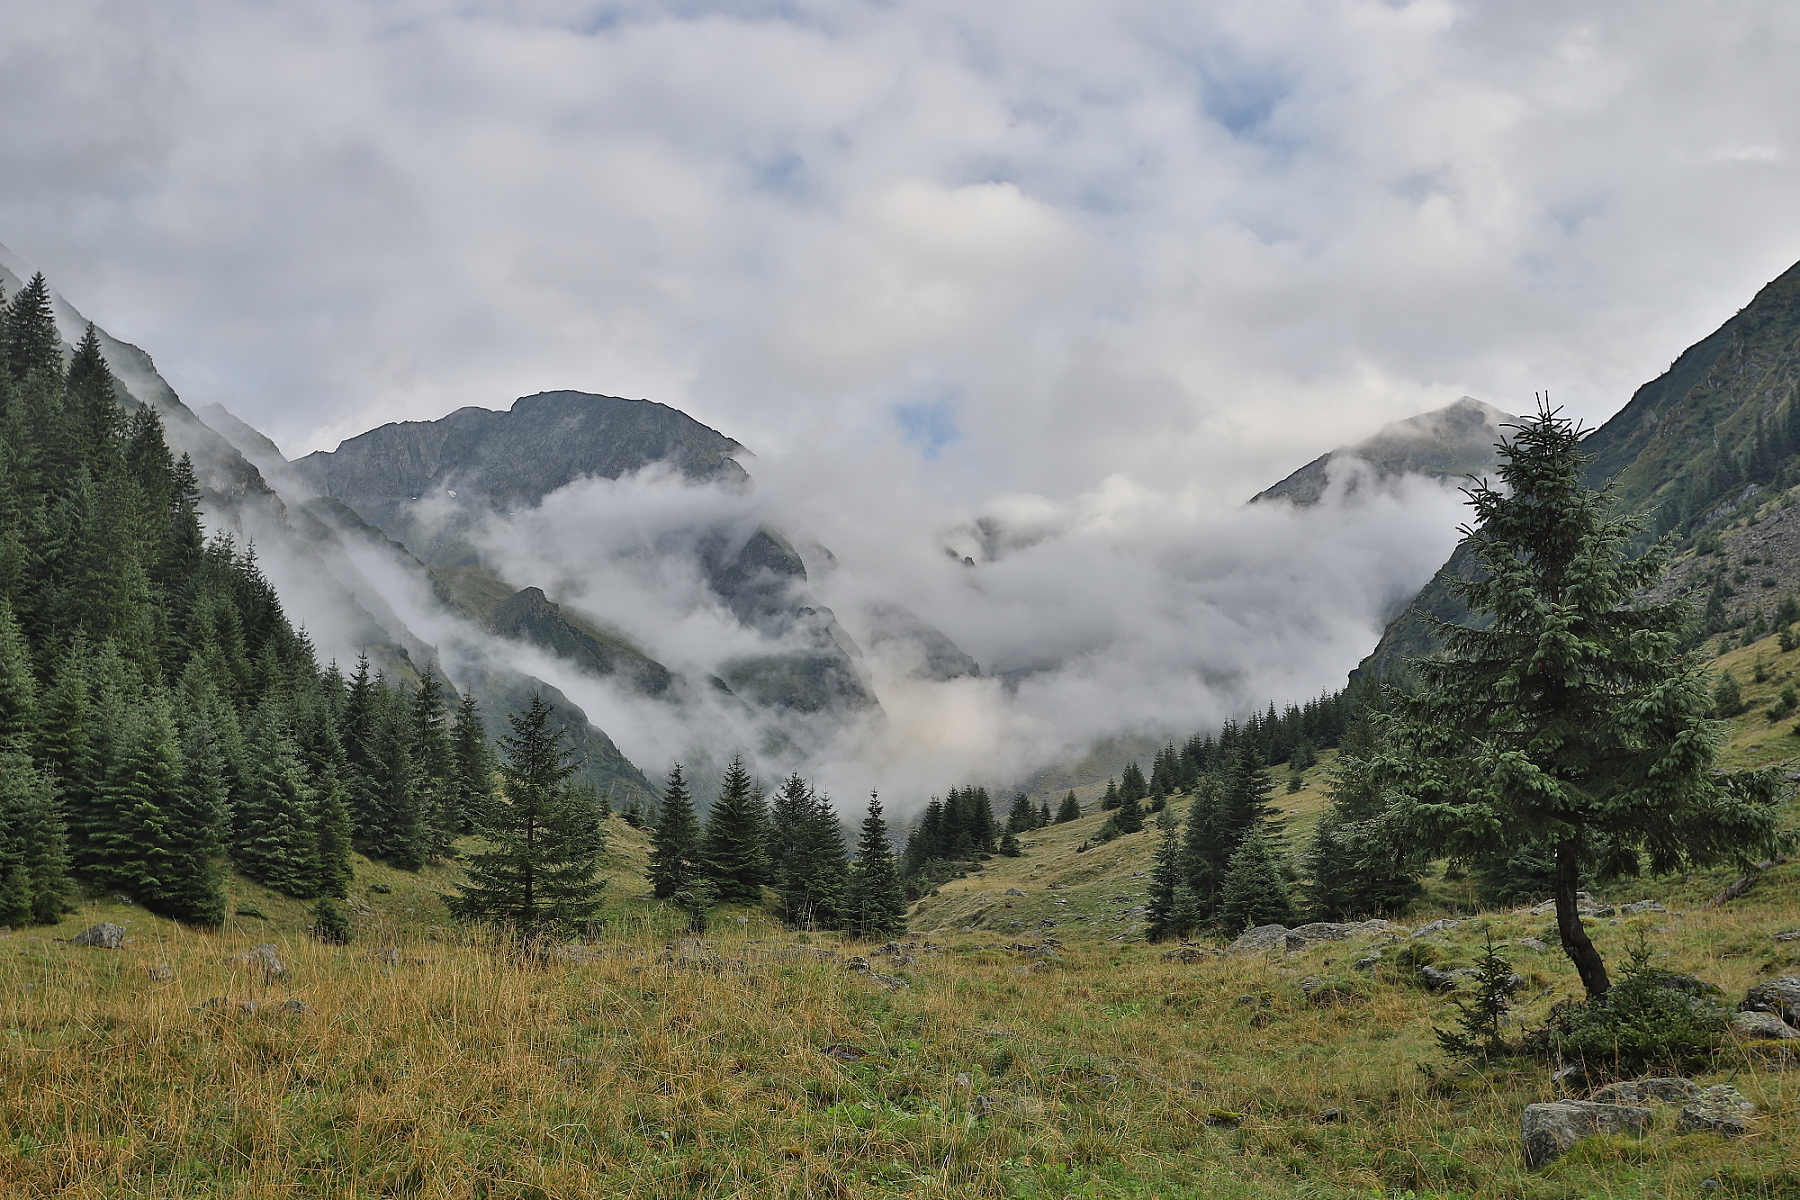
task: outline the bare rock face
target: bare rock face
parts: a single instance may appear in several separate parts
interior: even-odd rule
[[[103,922],[93,926],[69,939],[70,944],[113,950],[120,949],[126,936],[126,928],[115,923]]]
[[[1648,1130],[1652,1115],[1651,1109],[1627,1105],[1572,1100],[1528,1105],[1524,1110],[1521,1130],[1525,1163],[1528,1169],[1536,1169],[1560,1157],[1582,1139],[1602,1134],[1626,1134],[1641,1135]]]
[[[1681,1132],[1715,1132],[1727,1136],[1741,1135],[1746,1131],[1749,1117],[1756,1113],[1756,1107],[1735,1088],[1728,1085],[1715,1085],[1702,1090],[1696,1097],[1684,1105],[1677,1121],[1677,1129]]]

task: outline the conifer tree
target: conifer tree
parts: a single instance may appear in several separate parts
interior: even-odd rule
[[[501,793],[478,829],[492,848],[469,859],[467,880],[446,902],[457,919],[506,925],[531,940],[558,935],[593,920],[599,910],[605,881],[597,875],[606,840],[591,800],[567,784],[576,767],[562,727],[552,727],[553,709],[535,694],[525,712],[509,716],[512,733],[502,738]]]
[[[1129,834],[1139,832],[1144,828],[1145,814],[1140,800],[1131,791],[1121,788],[1121,801],[1111,820],[1118,832],[1122,834]]]
[[[1234,935],[1250,928],[1272,924],[1293,925],[1296,921],[1288,883],[1274,847],[1262,829],[1258,828],[1245,837],[1232,856],[1220,892],[1218,925],[1226,935]]]
[[[1035,809],[1023,793],[1016,793],[1005,823],[1005,831],[1013,834],[1032,830],[1036,824]]]
[[[318,834],[317,814],[297,747],[282,715],[267,701],[257,715],[249,744],[250,770],[245,793],[236,808],[232,857],[241,872],[283,893],[303,900],[317,897],[319,889]]]
[[[1678,649],[1688,617],[1684,607],[1639,599],[1664,571],[1667,545],[1639,557],[1633,544],[1642,522],[1610,511],[1608,496],[1587,489],[1578,429],[1543,404],[1501,447],[1500,487],[1480,483],[1468,490],[1476,520],[1463,537],[1479,568],[1473,578],[1450,583],[1472,613],[1492,618],[1490,626],[1443,625],[1444,654],[1412,663],[1422,688],[1415,696],[1394,696],[1386,747],[1372,770],[1396,820],[1423,850],[1466,858],[1539,844],[1554,846],[1558,935],[1591,998],[1606,994],[1611,979],[1577,912],[1577,893],[1584,868],[1614,875],[1667,872],[1725,861],[1776,843],[1778,780],[1770,773],[1728,776],[1714,773],[1718,740],[1701,669]]]
[[[62,814],[56,802],[53,780],[20,749],[0,746],[0,925],[49,924],[61,919],[65,897],[72,886]]]
[[[842,922],[847,878],[848,856],[837,817],[828,797],[813,791],[795,774],[786,781],[778,797],[793,804],[798,816],[793,825],[791,845],[774,884],[780,895],[781,915],[786,922],[802,928],[832,928]]]
[[[1003,834],[998,846],[997,853],[1005,857],[1020,857],[1023,851],[1016,835],[1011,829],[1007,829]]]
[[[1045,828],[1052,824],[1052,814],[1048,802],[1044,801],[1040,803],[1039,809],[1035,815],[1035,828]]]
[[[1065,797],[1060,805],[1055,818],[1055,823],[1065,823],[1079,819],[1081,815],[1081,809],[1075,794],[1071,791]]]
[[[453,791],[453,755],[442,685],[432,670],[427,667],[411,697],[409,758],[413,769],[413,803],[418,809],[422,843],[421,856],[427,860],[439,858],[448,853],[462,825],[462,814],[455,810]]]
[[[856,860],[849,874],[845,907],[846,927],[857,936],[870,939],[904,933],[907,906],[878,796],[871,792],[870,803],[861,829]]]
[[[458,833],[471,832],[480,821],[482,812],[493,802],[493,782],[496,765],[483,720],[472,691],[465,691],[459,703],[452,741],[452,793],[454,807],[459,819]]]
[[[4,322],[0,324],[0,360],[14,383],[24,382],[32,372],[41,371],[56,377],[59,382],[62,374],[61,341],[52,312],[48,286],[42,274],[38,273],[13,298],[6,308]]]
[[[1118,798],[1122,804],[1128,799],[1145,800],[1150,793],[1143,771],[1134,760],[1126,766],[1121,776],[1118,791]]]
[[[1121,800],[1119,788],[1115,780],[1109,778],[1099,806],[1102,811],[1110,811],[1115,810],[1120,806]]]
[[[707,817],[702,853],[706,876],[715,886],[719,903],[760,903],[762,884],[767,880],[767,859],[764,845],[766,810],[761,794],[754,785],[740,757],[735,757],[726,771],[720,794]]]
[[[659,899],[668,899],[691,886],[704,875],[700,852],[700,830],[680,763],[676,763],[670,771],[662,798],[660,816],[653,829],[647,874],[654,895]]]

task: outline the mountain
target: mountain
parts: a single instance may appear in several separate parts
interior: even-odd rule
[[[362,652],[395,683],[414,683],[428,665],[445,670],[439,648],[417,634],[395,595],[390,567],[416,570],[420,586],[429,587],[423,567],[345,508],[314,500],[270,439],[215,404],[198,413],[188,407],[156,369],[151,355],[95,326],[96,337],[115,378],[116,397],[127,410],[148,406],[159,414],[170,449],[191,459],[201,488],[201,505],[209,528],[255,550],[257,565],[275,590],[288,617],[305,629],[324,660],[335,658],[347,664]],[[509,666],[500,656],[451,674],[452,689],[471,688],[486,712],[491,734],[504,732],[504,716],[537,692],[560,710],[583,765],[580,778],[621,801],[654,794],[646,778],[561,690]],[[76,307],[52,289],[51,304],[66,362],[89,322]],[[11,296],[36,272],[0,246],[0,285]],[[379,559],[367,553],[379,538]]]
[[[709,663],[705,687],[694,690],[645,650],[588,616],[575,615],[530,580],[503,580],[470,540],[482,523],[536,505],[553,492],[583,478],[616,479],[650,468],[663,468],[688,481],[742,493],[752,482],[735,457],[748,453],[740,443],[665,404],[561,390],[520,398],[504,411],[466,407],[437,420],[390,423],[284,465],[300,484],[384,533],[429,567],[439,594],[496,634],[529,642],[592,676],[622,681],[644,696],[676,701],[722,686],[762,710],[847,717],[878,708],[858,646],[829,609],[812,598],[804,559],[782,532],[766,525],[745,530],[726,523],[693,531],[692,547],[646,546],[643,552],[657,557],[692,552],[692,566],[736,620],[781,649]]]
[[[1490,470],[1497,460],[1495,445],[1505,437],[1504,426],[1519,419],[1467,395],[1444,408],[1391,422],[1371,437],[1320,456],[1250,499],[1251,504],[1283,499],[1299,507],[1317,504],[1324,496],[1333,465],[1354,459],[1366,465],[1376,487],[1410,475],[1451,481]],[[1346,490],[1351,493],[1362,485],[1363,477],[1352,475]]]
[[[1702,636],[1743,628],[1800,589],[1800,523],[1786,515],[1796,502],[1800,471],[1800,264],[1795,264],[1759,291],[1752,301],[1715,331],[1683,352],[1662,375],[1640,387],[1618,413],[1582,440],[1593,459],[1588,476],[1591,485],[1610,484],[1618,504],[1651,522],[1650,534],[1674,535],[1679,551],[1657,597],[1685,596],[1701,609],[1716,595],[1720,611],[1695,631]],[[1378,646],[1353,674],[1384,674],[1436,645],[1426,613],[1457,622],[1469,615],[1447,586],[1448,580],[1471,567],[1460,549],[1385,632]]]

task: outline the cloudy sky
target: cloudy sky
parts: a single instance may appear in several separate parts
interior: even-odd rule
[[[1196,716],[1207,677],[1249,671],[1253,694],[1313,690],[1363,653],[1386,605],[1439,559],[1448,510],[1412,508],[1366,547],[1331,534],[1337,559],[1279,631],[1247,633],[1321,537],[1222,523],[1230,506],[1324,450],[1467,393],[1519,412],[1541,388],[1594,424],[1800,256],[1800,6],[1757,0],[1690,2],[1219,0],[1197,3],[1056,0],[584,3],[571,0],[0,1],[0,239],[115,335],[145,346],[190,405],[220,401],[298,455],[378,424],[564,387],[667,401],[740,440],[772,505],[848,558],[871,595],[901,592],[985,659],[1030,657],[1032,642],[1087,647],[1155,626],[1123,659],[1149,670],[1212,612],[1232,612],[1217,641],[1262,649],[1181,664],[1184,692],[1138,698]],[[982,608],[942,599],[964,585],[880,576],[906,537],[995,510],[1086,532],[1084,551],[1019,567]],[[1323,658],[1300,663],[1291,636],[1366,578],[1380,581]],[[1194,590],[1261,546],[1260,588]],[[1044,600],[1077,573],[1093,604]]]

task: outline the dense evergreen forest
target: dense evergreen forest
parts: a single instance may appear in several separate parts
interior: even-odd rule
[[[334,663],[321,670],[305,632],[292,627],[249,546],[203,532],[199,486],[188,458],[173,459],[157,412],[134,401],[115,383],[91,326],[66,362],[42,275],[0,305],[0,924],[54,921],[76,887],[124,894],[159,915],[214,926],[225,916],[225,865],[300,899],[341,897],[349,885],[352,846],[406,868],[437,858],[481,815],[491,798],[495,765],[480,715],[468,698],[452,708],[445,684],[428,671],[414,683],[396,685],[361,660],[347,678]]]

